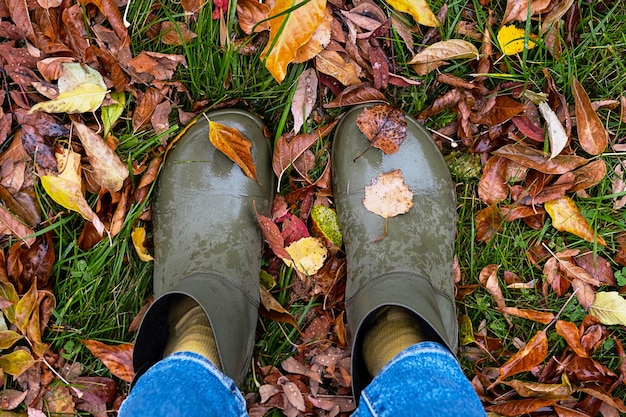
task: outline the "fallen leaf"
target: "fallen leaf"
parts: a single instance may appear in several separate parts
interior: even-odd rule
[[[251,152],[252,142],[244,136],[238,129],[229,127],[219,123],[215,122],[209,120],[209,139],[212,144],[232,161],[240,167],[245,175],[255,181],[257,181],[256,171]]]
[[[525,44],[525,30],[518,28],[513,25],[505,25],[500,28],[497,35],[498,42],[504,55],[515,55],[527,49],[531,49],[536,46],[536,42],[533,40],[537,36],[530,34],[529,37],[527,47]]]
[[[141,98],[136,106],[132,116],[132,121],[133,131],[136,132],[149,122],[157,106],[164,98],[163,92],[159,89],[152,87],[146,89]]]
[[[260,315],[261,315],[275,321],[284,322],[292,325],[301,333],[299,325],[293,316],[264,288],[260,286],[260,296],[261,304],[259,310]]]
[[[137,227],[133,229],[131,234],[131,238],[136,252],[139,258],[144,262],[154,261],[154,259],[148,252],[147,248],[145,246],[146,235],[146,231],[144,227]]]
[[[538,108],[545,120],[548,131],[548,136],[550,140],[551,155],[550,160],[559,155],[566,146],[569,140],[568,136],[563,126],[555,113],[545,101],[538,104]]]
[[[618,292],[612,291],[607,292],[598,292],[593,303],[589,309],[589,314],[597,318],[602,324],[609,325],[621,325],[626,326],[626,300]]]
[[[354,61],[344,59],[338,52],[329,50],[322,50],[315,58],[315,65],[318,71],[334,78],[345,86],[355,85],[361,83],[359,76],[360,69]]]
[[[324,206],[316,205],[311,209],[311,217],[313,224],[312,228],[315,234],[318,230],[319,234],[316,233],[317,237],[323,237],[334,245],[340,248],[342,245],[342,235],[336,211]]]
[[[565,340],[567,344],[578,356],[583,357],[588,357],[588,354],[582,346],[580,341],[581,337],[580,331],[577,326],[573,323],[561,320],[556,321],[556,331],[558,335],[562,336]]]
[[[475,216],[476,238],[478,241],[489,242],[494,235],[502,230],[502,224],[503,218],[497,205],[492,205],[478,211]]]
[[[117,154],[106,144],[102,138],[86,126],[75,119],[72,120],[73,125],[84,148],[91,166],[93,178],[95,178],[99,185],[111,191],[119,191],[122,187],[125,180],[129,175],[128,167],[122,162]]]
[[[478,184],[478,194],[481,200],[487,205],[491,205],[499,203],[505,200],[508,195],[508,186],[505,177],[508,159],[497,156],[492,156],[487,162],[483,169],[483,173]]]
[[[335,99],[323,106],[325,108],[333,108],[347,106],[357,104],[375,102],[386,101],[384,94],[378,90],[372,87],[370,83],[365,82],[346,87]]]
[[[256,217],[263,235],[269,246],[276,256],[284,260],[290,260],[290,255],[285,249],[284,239],[277,225],[269,218],[258,213],[256,209],[256,205],[254,202],[253,206]]]
[[[289,245],[292,243],[305,237],[309,237],[311,236],[306,225],[299,217],[288,214],[286,218],[282,221],[281,234],[284,239],[285,245]]]
[[[287,0],[277,0],[271,10],[269,19],[270,29],[269,39],[266,47],[261,53],[261,57],[270,73],[279,83],[283,81],[286,75],[287,66],[295,59],[298,48],[307,43],[324,18],[326,4],[326,0],[297,1]]]
[[[317,101],[318,83],[318,79],[315,72],[311,67],[300,74],[297,85],[292,101],[291,110],[294,120],[294,133],[298,133],[303,125],[305,120],[307,120]]]
[[[18,349],[10,353],[0,356],[0,369],[2,369],[4,373],[17,377],[19,376],[33,366],[37,362],[30,353],[22,349]]]
[[[377,241],[381,240],[386,236],[388,229],[388,219],[395,216],[406,213],[413,207],[413,193],[404,182],[401,169],[396,169],[386,173],[379,173],[377,177],[372,178],[370,185],[364,186],[365,195],[362,201],[366,209],[371,212],[385,218],[385,232]]]
[[[520,396],[528,398],[537,398],[561,400],[569,398],[572,393],[572,388],[565,377],[565,381],[559,384],[550,384],[534,382],[514,380],[507,382],[503,383],[513,388]]]
[[[114,100],[114,103],[101,108],[101,116],[103,124],[104,133],[103,136],[107,137],[111,129],[123,113],[126,103],[126,97],[125,93],[121,92],[110,92],[111,99]]]
[[[586,312],[590,307],[595,299],[596,291],[594,287],[590,284],[580,279],[577,278],[572,280],[571,284],[574,291],[576,291],[576,296],[579,303],[583,308]]]
[[[505,145],[493,152],[494,155],[498,155],[514,161],[523,166],[531,168],[543,173],[550,174],[563,174],[588,163],[587,159],[574,155],[560,155],[550,159],[541,151],[518,143],[514,144]]]
[[[551,0],[507,0],[506,10],[505,10],[502,24],[505,24],[511,21],[518,21],[525,22],[528,16],[533,16],[540,13],[544,13],[551,8]]]
[[[323,265],[329,252],[319,239],[312,237],[305,237],[288,245],[285,249],[289,254],[291,259],[282,259],[289,266],[294,268],[303,274],[309,276],[315,274]]]
[[[500,95],[495,98],[493,106],[487,111],[480,111],[476,118],[472,117],[472,122],[485,125],[492,127],[503,123],[523,112],[527,107],[524,103],[514,100],[508,96]]]
[[[161,23],[161,41],[167,45],[185,45],[198,36],[193,32],[192,32],[184,22],[177,22],[165,21]]]
[[[181,55],[166,54],[155,52],[143,51],[136,57],[129,60],[127,64],[133,67],[137,72],[149,74],[157,80],[165,81],[171,79],[176,69],[180,65],[187,66],[185,57]]]
[[[431,27],[439,27],[441,24],[431,10],[426,0],[386,0],[388,4],[398,11],[408,13],[412,16],[416,23]]]
[[[554,23],[559,21],[567,12],[571,7],[575,0],[563,0],[558,2],[557,2],[555,6],[547,13],[541,17],[541,33],[546,33],[551,27]]]
[[[327,7],[324,13],[324,17],[321,23],[312,34],[310,39],[296,51],[296,55],[292,62],[296,63],[303,63],[317,56],[329,43],[331,39],[331,23],[333,19],[333,16]]]
[[[270,23],[266,20],[270,13],[270,7],[268,4],[262,3],[256,0],[237,0],[236,5],[238,23],[240,27],[246,34],[250,35],[254,32],[261,32],[266,30],[270,30]]]
[[[0,350],[6,350],[10,348],[15,343],[19,340],[23,338],[23,336],[16,332],[11,330],[2,330],[0,333]]]
[[[303,396],[300,390],[294,382],[288,381],[281,384],[285,398],[289,401],[289,403],[299,411],[305,411],[306,409]]]
[[[423,75],[437,68],[444,61],[450,59],[459,59],[468,58],[479,59],[479,54],[477,48],[472,44],[466,41],[457,39],[443,41],[437,42],[429,46],[415,56],[407,63],[415,66],[413,67],[419,75]]]
[[[497,404],[491,405],[485,408],[486,411],[497,413],[498,415],[514,417],[529,414],[541,408],[556,404],[558,400],[554,399],[543,399],[540,398],[536,399],[532,399],[512,400]]]
[[[530,341],[510,358],[507,362],[500,367],[500,374],[494,383],[487,388],[490,390],[506,378],[519,373],[528,371],[542,362],[546,358],[548,351],[548,343],[545,329],[536,333]]]
[[[81,343],[87,347],[94,356],[102,361],[112,374],[126,382],[132,382],[134,375],[132,360],[133,344],[108,345],[95,340],[81,340]]]
[[[366,137],[370,141],[372,146],[382,150],[386,154],[392,154],[398,151],[406,136],[407,121],[403,112],[386,104],[364,108],[357,118],[356,122],[359,129]]]
[[[5,389],[0,392],[0,410],[6,411],[7,410],[12,410],[18,407],[26,397],[28,393],[27,391],[23,392],[15,390],[9,389]],[[7,413],[7,417],[10,417],[11,415]]]
[[[596,185],[606,176],[607,171],[606,164],[602,159],[598,159],[573,171],[574,177],[573,185],[569,190],[570,192],[574,192],[587,189]]]
[[[552,219],[552,223],[555,228],[560,231],[566,231],[580,237],[585,240],[592,243],[596,241],[601,245],[606,246],[606,243],[602,237],[596,234],[587,221],[582,215],[573,201],[569,197],[565,196],[554,200],[549,201],[544,204],[545,209]]]
[[[582,148],[588,153],[592,155],[597,155],[601,153],[606,149],[608,142],[608,133],[604,127],[598,116],[592,107],[591,102],[586,92],[583,87],[576,78],[572,77],[571,82],[572,91],[575,101],[576,124],[578,135],[578,139]]]
[[[9,234],[13,235],[16,238],[22,240],[25,244],[30,246],[34,243],[35,239],[33,230],[21,222],[0,204],[0,234],[3,234],[3,230]]]

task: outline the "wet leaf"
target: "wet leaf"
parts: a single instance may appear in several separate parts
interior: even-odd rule
[[[423,75],[437,68],[444,61],[451,59],[461,59],[466,58],[479,59],[479,54],[477,48],[472,44],[466,41],[458,39],[437,42],[429,46],[419,53],[414,56],[408,64],[415,65],[414,68],[418,74]]]
[[[308,70],[303,71],[298,80],[297,86],[292,101],[291,110],[294,120],[294,133],[298,133],[303,125],[305,120],[307,120],[317,101],[318,80],[317,76],[312,68],[306,69]]]
[[[570,198],[565,196],[557,199],[546,202],[544,206],[546,210],[552,219],[552,223],[555,228],[560,231],[566,231],[580,237],[585,240],[592,243],[596,241],[601,245],[606,246],[606,243],[602,237],[596,234],[587,221],[582,215],[575,204]]]
[[[144,227],[137,227],[133,229],[131,234],[131,238],[136,252],[139,258],[144,262],[154,261],[154,259],[148,252],[147,248],[145,246],[146,235],[146,231]]]
[[[501,309],[501,311],[506,314],[534,321],[541,323],[545,325],[549,324],[555,317],[553,313],[547,312],[543,312],[532,310],[524,309],[520,309],[516,307],[510,307],[507,306]]]
[[[606,149],[608,142],[608,133],[591,105],[591,102],[585,90],[576,78],[572,77],[571,81],[572,91],[575,101],[576,122],[578,135],[578,139],[583,149],[588,153],[592,155],[597,155],[601,153]]]
[[[570,322],[559,320],[556,323],[556,330],[557,334],[561,336],[565,339],[567,344],[578,356],[583,357],[588,357],[587,353],[582,346],[580,341],[581,337],[580,331],[576,325]]]
[[[169,45],[185,45],[198,36],[189,29],[187,25],[183,22],[176,22],[166,21],[161,23],[161,40],[164,44]]]
[[[333,17],[328,8],[324,12],[324,17],[321,23],[314,32],[308,42],[307,42],[296,51],[296,55],[293,61],[295,63],[303,63],[317,56],[331,40],[331,24]]]
[[[33,366],[36,362],[34,358],[26,350],[18,349],[13,352],[0,356],[0,369],[2,369],[4,373],[17,377]]]
[[[492,205],[478,211],[475,216],[476,234],[476,239],[479,241],[488,242],[497,233],[502,230],[502,223],[503,219],[499,209],[496,205]]]
[[[85,219],[92,222],[99,233],[104,233],[104,226],[98,217],[93,211],[85,199],[82,192],[82,181],[80,175],[80,155],[70,150],[66,149],[63,154],[57,154],[57,159],[60,167],[64,166],[59,175],[55,176],[46,175],[41,177],[41,184],[48,195],[56,202],[67,209],[77,212]]]
[[[134,375],[132,364],[132,358],[133,344],[108,345],[95,340],[82,340],[81,343],[87,347],[93,355],[102,361],[112,374],[126,382],[131,382]]]
[[[324,206],[316,205],[311,209],[311,218],[313,222],[313,229],[320,232],[319,238],[322,236],[334,245],[338,247],[342,247],[342,235],[336,211]]]
[[[378,240],[382,239],[386,236],[388,228],[388,219],[395,216],[406,213],[413,207],[413,193],[404,182],[401,169],[396,169],[386,173],[379,173],[377,177],[372,178],[370,185],[364,186],[365,195],[363,199],[363,204],[367,210],[386,219],[385,228],[385,233]]]
[[[284,260],[288,260],[291,259],[289,254],[285,249],[284,239],[277,225],[269,218],[256,212],[256,206],[254,203],[254,211],[262,233],[270,248],[274,253],[275,255]]]
[[[431,27],[439,27],[441,24],[431,10],[426,0],[386,0],[388,4],[398,11],[408,13],[412,16],[416,23]]]
[[[14,323],[22,334],[26,334],[33,311],[38,308],[38,298],[36,282],[32,282],[30,288],[19,300],[15,306],[15,319]]]
[[[288,214],[286,218],[282,221],[281,235],[284,237],[285,245],[289,245],[292,243],[305,237],[310,237],[310,234],[306,225],[299,217]]]
[[[506,378],[519,373],[528,371],[542,362],[546,358],[548,351],[548,343],[545,329],[536,333],[530,341],[521,349],[516,353],[504,364],[500,368],[500,374],[497,379],[488,389],[491,389]]]
[[[602,159],[598,159],[573,171],[574,177],[574,182],[569,191],[574,192],[587,189],[596,185],[606,176],[607,171],[606,164]]]
[[[265,30],[270,30],[270,23],[267,21],[261,22],[262,20],[267,19],[270,13],[270,6],[264,3],[262,3],[256,0],[238,0],[236,3],[236,7],[239,27],[247,34],[250,35],[254,32],[261,32]]]
[[[252,142],[248,139],[244,137],[238,129],[229,127],[213,121],[209,121],[209,139],[212,144],[232,161],[240,167],[245,175],[255,181],[257,180],[255,167],[250,150],[252,146]]]
[[[589,309],[589,314],[597,318],[602,324],[609,325],[621,325],[626,326],[626,300],[617,292],[612,291],[608,292],[598,292],[593,303]]]
[[[124,181],[129,175],[128,167],[122,162],[117,154],[106,144],[102,138],[86,126],[73,119],[73,125],[84,148],[92,169],[91,173],[99,185],[111,191],[118,191],[122,188]]]
[[[507,96],[496,96],[494,105],[487,111],[479,113],[477,119],[472,119],[473,122],[491,127],[501,124],[524,111],[527,107],[526,105]]]
[[[292,259],[282,259],[289,266],[294,268],[303,274],[309,276],[315,274],[323,265],[326,259],[328,252],[325,246],[319,239],[312,237],[305,237],[288,245],[285,249]]]
[[[548,384],[542,383],[514,380],[504,383],[513,388],[520,396],[528,398],[534,398],[553,399],[557,400],[566,399],[572,394],[572,388],[569,384],[564,382],[560,384]]]
[[[329,50],[324,50],[315,57],[315,65],[318,71],[334,78],[345,86],[360,84],[361,82],[359,75],[360,70],[358,66],[354,61],[344,59],[338,52]]]
[[[505,25],[500,28],[497,35],[498,42],[504,55],[515,55],[525,50],[525,30],[518,28],[513,25]],[[532,39],[537,37],[531,34],[528,40],[527,49],[531,49],[536,46],[536,42]]]
[[[521,144],[505,145],[492,153],[514,161],[523,166],[531,168],[543,173],[550,174],[562,174],[573,170],[587,163],[587,159],[573,155],[560,155],[550,159],[541,151]]]
[[[356,104],[366,103],[382,101],[386,101],[384,94],[378,90],[372,87],[370,83],[360,83],[346,87],[335,99],[323,106],[325,108],[333,108],[353,105]]]
[[[505,200],[508,195],[508,186],[505,177],[507,166],[507,159],[497,156],[492,156],[487,162],[487,163],[483,169],[483,174],[479,180],[478,189],[478,194],[481,200],[486,204],[491,205],[499,203]]]
[[[294,317],[266,290],[260,286],[260,296],[261,304],[259,310],[259,314],[272,320],[287,323],[292,325],[301,332],[298,324]]]
[[[309,41],[315,31],[322,22],[324,16],[326,4],[325,0],[298,1],[284,0],[277,0],[271,10],[270,15],[270,36],[266,47],[261,53],[261,57],[272,76],[280,83],[285,77],[288,64],[294,61],[298,49]]]
[[[385,104],[365,108],[358,116],[356,122],[359,129],[366,137],[370,141],[372,146],[382,150],[386,154],[392,154],[398,151],[406,136],[407,121],[403,112]]]
[[[112,99],[115,103],[105,106],[101,107],[101,115],[104,131],[104,137],[107,137],[115,123],[121,116],[125,108],[126,102],[126,97],[125,93],[121,92],[111,92],[110,95]]]

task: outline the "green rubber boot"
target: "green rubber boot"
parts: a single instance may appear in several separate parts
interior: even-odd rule
[[[251,356],[258,314],[260,261],[263,239],[254,214],[253,201],[259,212],[269,211],[274,187],[274,179],[271,167],[271,147],[263,132],[263,124],[257,117],[240,110],[230,109],[207,113],[209,120],[237,129],[253,143],[251,150],[260,185],[243,174],[242,170],[210,143],[208,122],[204,116],[197,118],[169,152],[158,181],[153,213],[155,256],[153,281],[155,300],[142,321],[135,344],[133,364],[136,373],[135,380],[162,357],[167,337],[167,319],[170,304],[178,297],[191,297],[203,308],[208,317],[214,334],[222,370],[237,383],[246,375]]]
[[[452,270],[456,219],[454,188],[447,165],[427,131],[413,119],[407,117],[407,136],[397,153],[387,155],[374,147],[354,161],[370,144],[357,127],[356,119],[366,106],[358,106],[347,113],[338,125],[333,142],[333,180],[335,200],[346,249],[347,274],[346,303],[347,321],[353,335],[352,372],[354,397],[358,400],[361,392],[373,378],[366,370],[361,347],[364,335],[370,327],[374,312],[383,306],[394,305],[404,307],[418,318],[428,339],[439,341],[455,353],[458,342],[458,326],[455,312]],[[376,242],[385,232],[385,219],[367,210],[363,205],[364,189],[380,173],[385,173],[400,168],[405,181],[414,194],[413,205],[409,212],[389,219],[387,236]]]

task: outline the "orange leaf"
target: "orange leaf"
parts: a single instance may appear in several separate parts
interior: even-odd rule
[[[519,373],[528,371],[542,362],[546,358],[548,351],[548,345],[546,331],[544,330],[538,332],[527,344],[510,358],[500,369],[500,375],[492,385],[487,388],[490,390],[505,378]]]
[[[560,231],[566,231],[580,237],[585,240],[592,243],[596,240],[601,245],[606,246],[606,243],[602,237],[596,234],[587,221],[582,215],[573,201],[568,197],[564,196],[557,199],[546,202],[544,206],[546,210],[552,219],[553,226]]]
[[[582,148],[588,153],[592,155],[597,155],[601,153],[606,149],[608,142],[608,133],[591,105],[591,102],[585,90],[576,78],[572,77],[571,83],[572,87],[572,91],[575,101],[575,108],[578,138]]]
[[[565,338],[567,345],[579,356],[584,357],[588,357],[587,352],[583,348],[580,341],[581,336],[578,327],[573,323],[561,320],[556,321],[556,330],[557,334]]]
[[[238,129],[229,127],[216,122],[209,121],[209,139],[212,144],[232,161],[240,167],[246,176],[257,182],[256,170],[250,150],[252,146],[251,141],[244,137]]]
[[[392,154],[398,151],[400,146],[406,138],[406,132],[407,124],[404,113],[385,104],[365,108],[358,116],[356,122],[359,129],[371,142],[371,146],[381,149],[386,154]]]
[[[504,416],[511,416],[511,417],[528,414],[540,408],[553,405],[559,400],[553,399],[524,399],[522,400],[515,400],[489,406],[484,409],[487,411],[494,412]]]
[[[292,0],[277,0],[270,13],[270,35],[266,48],[262,51],[261,56],[268,70],[279,83],[285,78],[287,65],[295,59],[298,48],[307,43],[323,20],[326,4],[325,0],[296,1]]]
[[[127,382],[131,382],[134,376],[134,373],[132,365],[132,360],[133,344],[121,344],[116,346],[104,344],[104,343],[94,340],[85,340],[81,342],[90,350],[93,355],[102,361],[112,374]]]

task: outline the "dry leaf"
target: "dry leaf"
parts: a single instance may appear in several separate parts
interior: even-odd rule
[[[327,44],[328,45],[331,39],[331,23],[333,19],[332,13],[326,8],[322,22],[317,28],[308,41],[296,51],[296,55],[293,61],[295,63],[303,63],[313,58],[321,52]]]
[[[294,268],[301,273],[308,276],[315,274],[323,265],[329,252],[326,247],[318,238],[310,237],[304,237],[292,243],[285,248],[285,249],[292,259],[282,259],[289,266]]]
[[[545,209],[552,219],[552,223],[555,228],[560,231],[566,231],[580,237],[585,240],[592,243],[596,241],[606,247],[606,243],[602,237],[596,234],[587,221],[582,215],[573,201],[568,197],[564,196],[554,200],[549,201],[544,204]]]
[[[589,314],[597,318],[602,324],[609,325],[619,325],[626,326],[626,300],[617,292],[612,291],[608,292],[598,292],[593,303],[589,309]]]
[[[288,64],[294,61],[298,49],[309,41],[318,27],[322,22],[326,8],[326,0],[297,1],[287,0],[277,0],[271,10],[270,15],[270,36],[266,47],[261,53],[261,57],[272,76],[280,83],[285,77]],[[286,12],[291,9],[291,12]]]
[[[444,61],[450,59],[457,59],[468,58],[479,59],[479,54],[477,48],[472,44],[466,41],[458,39],[437,42],[429,46],[419,53],[414,56],[408,64],[419,66],[418,68],[414,68],[418,74],[423,75],[435,69]]]
[[[525,50],[525,30],[518,28],[513,25],[509,25],[507,26],[502,26],[498,32],[497,37],[500,47],[504,55],[515,55]],[[537,36],[531,34],[529,36],[527,49],[533,49],[536,45],[535,40],[531,40]]]
[[[546,358],[548,351],[548,343],[545,329],[536,333],[530,341],[521,349],[516,353],[504,364],[500,367],[500,374],[496,380],[488,389],[490,390],[506,378],[519,373],[528,371],[542,362]]]
[[[601,153],[606,149],[608,142],[608,133],[593,108],[590,100],[585,90],[576,78],[572,77],[571,82],[572,91],[575,101],[576,123],[578,135],[578,139],[583,149],[588,153],[592,155],[597,155]]]
[[[101,360],[111,373],[124,381],[129,382],[133,381],[134,373],[132,363],[133,344],[108,345],[95,340],[84,340],[80,342],[85,345],[91,352],[96,357]]]
[[[505,177],[508,160],[498,156],[494,156],[488,160],[487,163],[483,169],[483,174],[479,180],[478,189],[478,194],[481,200],[486,204],[491,205],[499,203],[505,200],[508,195],[508,186]]]
[[[111,191],[118,191],[122,188],[124,181],[129,175],[128,167],[122,163],[118,155],[106,144],[102,138],[86,126],[72,118],[73,125],[84,148],[92,169],[93,178],[95,178],[99,185]]]
[[[250,150],[252,146],[252,142],[243,136],[238,129],[229,127],[209,120],[209,139],[212,144],[232,161],[240,167],[245,175],[255,181],[257,181],[256,171]]]
[[[531,168],[543,173],[550,174],[562,174],[568,172],[588,163],[587,159],[574,155],[560,155],[550,159],[541,151],[518,143],[516,144],[505,145],[493,152],[494,155],[499,155],[508,159],[512,160],[525,167]]]
[[[520,396],[530,398],[558,399],[556,400],[567,399],[572,393],[572,388],[569,383],[566,383],[567,379],[565,378],[564,382],[560,384],[547,384],[543,383],[514,380],[504,383],[513,388]]]
[[[528,15],[533,16],[540,13],[544,13],[549,10],[548,8],[551,2],[550,0],[507,0],[506,9],[504,13],[502,24],[505,24],[511,21],[518,21],[525,22]]]
[[[486,411],[494,413],[499,416],[515,417],[529,414],[541,408],[547,407],[555,404],[559,400],[553,399],[545,399],[540,398],[534,399],[511,400],[489,406],[485,408]]]
[[[405,116],[403,112],[385,104],[365,108],[358,116],[356,122],[359,129],[370,141],[372,146],[382,150],[386,154],[392,154],[398,151],[400,146],[406,138],[406,132],[407,124]]]
[[[441,24],[431,10],[426,0],[386,0],[388,4],[398,11],[408,13],[412,16],[416,23],[431,27],[439,27]]]
[[[26,351],[21,349],[19,349],[10,353],[0,356],[0,368],[5,373],[17,377],[33,366],[36,362],[32,355]]]
[[[372,87],[370,83],[359,83],[359,84],[348,86],[332,101],[322,106],[325,108],[333,108],[347,106],[357,104],[373,102],[386,101],[384,94],[378,90]]]
[[[578,356],[583,357],[588,357],[587,353],[582,346],[580,341],[581,337],[580,331],[577,326],[573,323],[561,320],[556,321],[556,330],[557,334],[561,336],[565,339],[567,344]]]
[[[291,110],[294,120],[294,133],[298,133],[313,109],[317,101],[318,85],[318,79],[315,72],[312,68],[306,69],[308,70],[303,71],[298,80],[297,86],[292,101]]]
[[[246,34],[250,35],[254,32],[260,32],[266,30],[270,30],[270,23],[267,21],[263,21],[269,16],[270,10],[270,6],[264,3],[262,3],[256,0],[238,0],[236,3],[237,16],[239,25]]]
[[[144,262],[154,261],[154,259],[148,252],[145,246],[146,234],[145,228],[141,227],[135,227],[131,234],[131,237],[134,247],[139,258]]]
[[[270,318],[272,320],[292,324],[300,332],[301,332],[298,324],[294,317],[284,308],[274,298],[267,290],[260,286],[260,296],[261,304],[259,307],[259,312],[262,316]]]
[[[161,40],[164,44],[169,45],[184,45],[188,43],[192,40],[197,37],[197,34],[189,30],[186,24],[182,22],[177,22],[165,21],[161,23]]]
[[[568,136],[563,126],[555,113],[545,101],[538,104],[538,108],[545,120],[548,131],[548,136],[550,140],[551,155],[549,159],[552,159],[560,154],[567,144],[569,140]]]
[[[143,51],[136,57],[128,61],[128,65],[132,66],[137,72],[151,74],[155,79],[163,81],[171,79],[178,65],[187,66],[185,57],[181,55],[166,54],[155,52]]]
[[[360,84],[359,74],[360,70],[357,64],[351,60],[346,61],[338,52],[329,50],[322,50],[315,58],[315,64],[318,71],[331,76],[336,79],[345,86]]]
[[[286,259],[290,259],[290,254],[284,249],[284,239],[277,225],[269,218],[257,212],[255,202],[253,206],[256,217],[263,235],[269,246],[276,256],[284,260]]]

